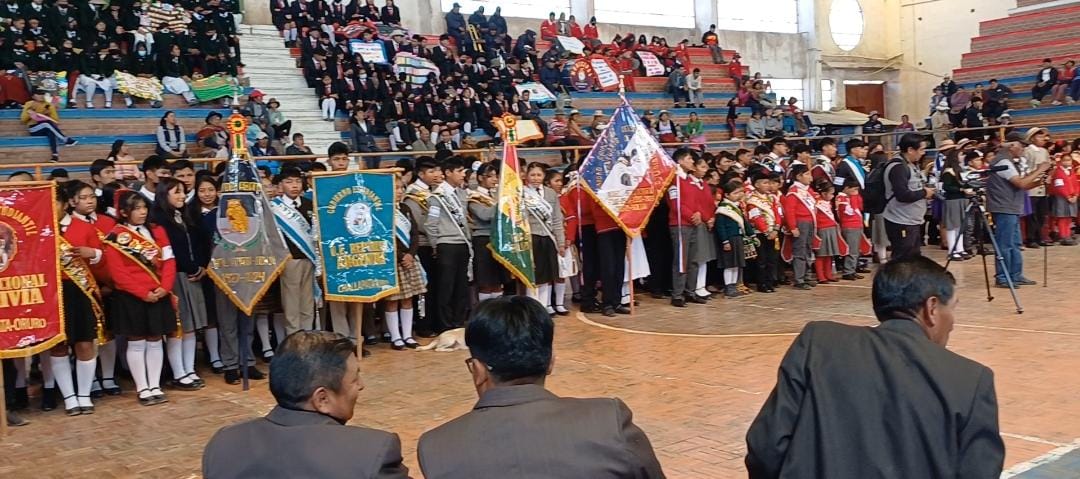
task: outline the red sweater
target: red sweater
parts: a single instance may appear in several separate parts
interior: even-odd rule
[[[701,203],[700,195],[705,194],[706,186],[688,173],[685,178],[676,177],[666,196],[669,208],[669,226],[693,226],[693,213],[700,213]]]
[[[800,197],[796,191],[803,191],[812,198],[813,196],[808,187],[799,183],[794,183],[782,200],[783,214],[783,224],[790,230],[797,229],[798,222],[813,222],[815,218],[815,214]]]
[[[88,247],[99,251],[101,256],[100,261],[95,264],[90,264],[90,260],[87,261],[96,280],[100,283],[108,284],[109,278],[108,270],[105,265],[104,246],[102,242],[103,237],[115,227],[115,220],[105,215],[97,214],[94,225],[73,215],[70,216],[70,222],[63,234],[64,238],[73,246],[80,247]]]
[[[832,227],[837,227],[838,224],[835,218],[835,215],[832,210],[832,205],[821,200],[818,200],[815,211],[817,225],[816,226],[819,230]]]
[[[585,39],[599,39],[598,32],[596,26],[591,24],[586,24],[583,29],[583,35]]]
[[[836,198],[836,210],[840,220],[840,224],[843,229],[863,229],[863,202],[861,195],[857,194],[850,196],[844,193],[839,193]]]
[[[549,20],[544,20],[540,26],[540,36],[542,40],[554,40],[557,35],[557,27],[556,23]]]
[[[1077,177],[1076,172],[1059,165],[1054,167],[1052,178],[1050,184],[1050,194],[1054,196],[1062,197],[1066,198],[1080,194],[1080,185]]]
[[[105,263],[118,291],[123,291],[141,299],[145,298],[150,292],[159,287],[170,293],[173,287],[176,275],[176,267],[168,237],[163,228],[159,226],[151,226],[150,230],[157,248],[155,253],[150,261],[154,267],[154,275],[149,274],[143,265],[136,263],[133,259],[121,252],[112,244],[107,245],[105,251]],[[146,240],[132,228],[118,224],[110,233],[110,239],[122,239],[119,235],[130,235],[135,239]]]

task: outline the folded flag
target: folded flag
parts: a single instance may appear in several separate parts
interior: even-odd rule
[[[200,102],[204,102],[234,95],[235,91],[234,78],[220,74],[217,74],[212,76],[192,81],[190,84],[192,91]]]
[[[408,82],[415,86],[420,86],[426,83],[428,74],[433,72],[437,77],[441,75],[440,70],[434,63],[427,59],[405,52],[400,52],[395,55],[394,62],[394,73],[399,75],[405,73]]]

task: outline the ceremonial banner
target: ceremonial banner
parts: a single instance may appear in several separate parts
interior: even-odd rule
[[[530,92],[530,101],[540,103],[553,102],[557,100],[557,97],[547,88],[542,83],[532,82],[527,82],[514,85],[520,96],[525,91]]]
[[[563,48],[571,53],[578,55],[582,55],[585,47],[583,43],[576,38],[567,36],[557,36],[556,38],[558,42]]]
[[[584,188],[620,226],[629,236],[636,237],[645,225],[655,205],[662,197],[676,170],[676,165],[641,122],[632,107],[624,101],[615,111],[610,122],[580,167],[579,174]]]
[[[117,86],[121,93],[137,98],[147,99],[154,101],[162,101],[163,86],[160,80],[155,77],[150,78],[138,77],[128,73],[120,71],[116,71]]]
[[[492,124],[495,125],[500,132],[502,138],[507,138],[510,133],[507,129],[514,128],[514,142],[519,144],[526,141],[545,138],[545,136],[537,123],[533,120],[522,120],[510,115],[504,115],[503,117],[499,117],[492,120]],[[513,118],[512,125],[507,125],[508,118]]]
[[[68,83],[67,72],[39,71],[41,72],[28,72],[27,79],[30,85],[30,90],[41,89],[49,96],[49,101],[55,106],[59,108],[66,108],[68,101]]]
[[[521,174],[521,168],[514,143],[518,141],[515,137],[513,120],[509,120],[505,126],[509,128],[507,135],[509,141],[504,141],[503,157],[496,197],[496,210],[491,232],[490,242],[488,246],[496,260],[503,265],[528,288],[534,287],[535,273],[532,252],[531,232],[527,219],[525,206],[523,200],[523,184]]]
[[[607,60],[600,58],[591,58],[590,63],[597,83],[604,91],[613,91],[619,88],[619,76],[611,67]]]
[[[389,64],[382,41],[377,40],[370,42],[366,42],[362,40],[353,39],[349,41],[350,50],[354,53],[360,53],[365,62],[380,64]]]
[[[206,102],[221,98],[233,96],[236,89],[233,77],[221,74],[217,74],[209,77],[193,80],[190,84],[193,93],[200,102]]]
[[[233,152],[222,178],[216,222],[217,229],[208,274],[238,308],[249,315],[283,269],[291,254],[278,228],[255,165],[248,155],[245,137],[247,126],[243,117],[234,113],[226,124],[231,136]]]
[[[593,73],[591,64],[587,61],[583,59],[579,59],[570,66],[569,62],[565,68],[569,70],[568,76],[574,89],[583,92],[591,91],[595,80],[595,74]]]
[[[354,302],[374,302],[399,291],[395,235],[396,202],[394,198],[396,175],[393,171],[368,170],[360,172],[336,173],[313,176],[313,197],[315,220],[318,230],[318,246],[323,264],[322,272],[326,300]]]
[[[635,53],[639,57],[646,72],[646,76],[663,76],[665,71],[664,65],[659,61],[653,52],[647,51],[639,50]]]
[[[434,72],[437,77],[441,75],[439,68],[429,60],[407,52],[400,52],[395,55],[393,71],[397,75],[405,73],[408,82],[413,85],[419,87],[427,82],[427,75]]]
[[[48,350],[65,339],[61,293],[61,272],[58,254],[59,244],[54,183],[38,182],[6,183],[0,191],[0,358],[24,357]]]

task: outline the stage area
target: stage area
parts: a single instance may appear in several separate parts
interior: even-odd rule
[[[635,317],[568,316],[557,319],[555,372],[547,384],[558,394],[569,396],[619,396],[633,409],[636,422],[648,433],[669,478],[743,478],[744,432],[774,384],[779,360],[804,322],[826,319],[860,325],[873,325],[869,278],[801,291],[785,288],[772,295],[755,294],[738,300],[715,299],[707,305],[676,309],[643,294]],[[1017,316],[1007,289],[991,289],[996,299],[987,304],[981,264],[973,260],[952,266],[960,285],[961,305],[950,348],[987,365],[995,371],[1001,427],[1007,449],[1005,478],[1080,478],[1080,305],[1080,248],[1050,247],[1050,287],[1043,287],[1042,250],[1025,251],[1026,275],[1041,285],[1018,290],[1025,312]],[[265,414],[274,405],[265,382],[258,382],[246,393],[205,370],[208,388],[195,392],[170,391],[167,405],[145,408],[137,405],[129,383],[124,396],[99,400],[95,415],[67,418],[62,411],[28,413],[31,425],[14,429],[0,445],[0,477],[132,477],[155,478],[198,477],[203,444],[221,426]],[[397,431],[401,436],[406,461],[414,477],[420,477],[415,454],[416,439],[424,431],[469,410],[476,398],[463,362],[468,353],[398,352],[380,344],[361,365],[365,384],[352,423]]]

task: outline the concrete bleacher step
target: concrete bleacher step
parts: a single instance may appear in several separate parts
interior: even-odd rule
[[[1051,41],[1056,39],[1080,37],[1080,19],[1076,22],[1040,28],[1035,30],[976,37],[971,40],[971,53],[977,53],[984,52],[1003,48],[1021,46]]]
[[[141,135],[154,134],[161,117],[167,110],[112,108],[114,109],[94,109],[62,110],[60,125],[65,134],[76,138],[97,135],[120,137],[130,135]],[[182,108],[173,110],[186,133],[195,134],[205,123],[205,117],[211,112],[216,111],[227,117],[231,111],[222,109],[194,108]],[[20,120],[20,110],[0,110],[0,138],[16,137],[30,137],[25,126]]]
[[[1044,27],[1080,22],[1080,5],[1072,4],[1054,8],[1020,14],[1002,18],[980,22],[979,31],[982,36],[1010,33],[1034,31]]]
[[[1047,42],[1018,46],[1012,46],[999,49],[980,52],[963,54],[961,65],[965,68],[970,68],[1026,60],[1036,60],[1040,61],[1044,58],[1060,56],[1066,57],[1080,53],[1080,38],[1072,37],[1070,38],[1058,38]]]

